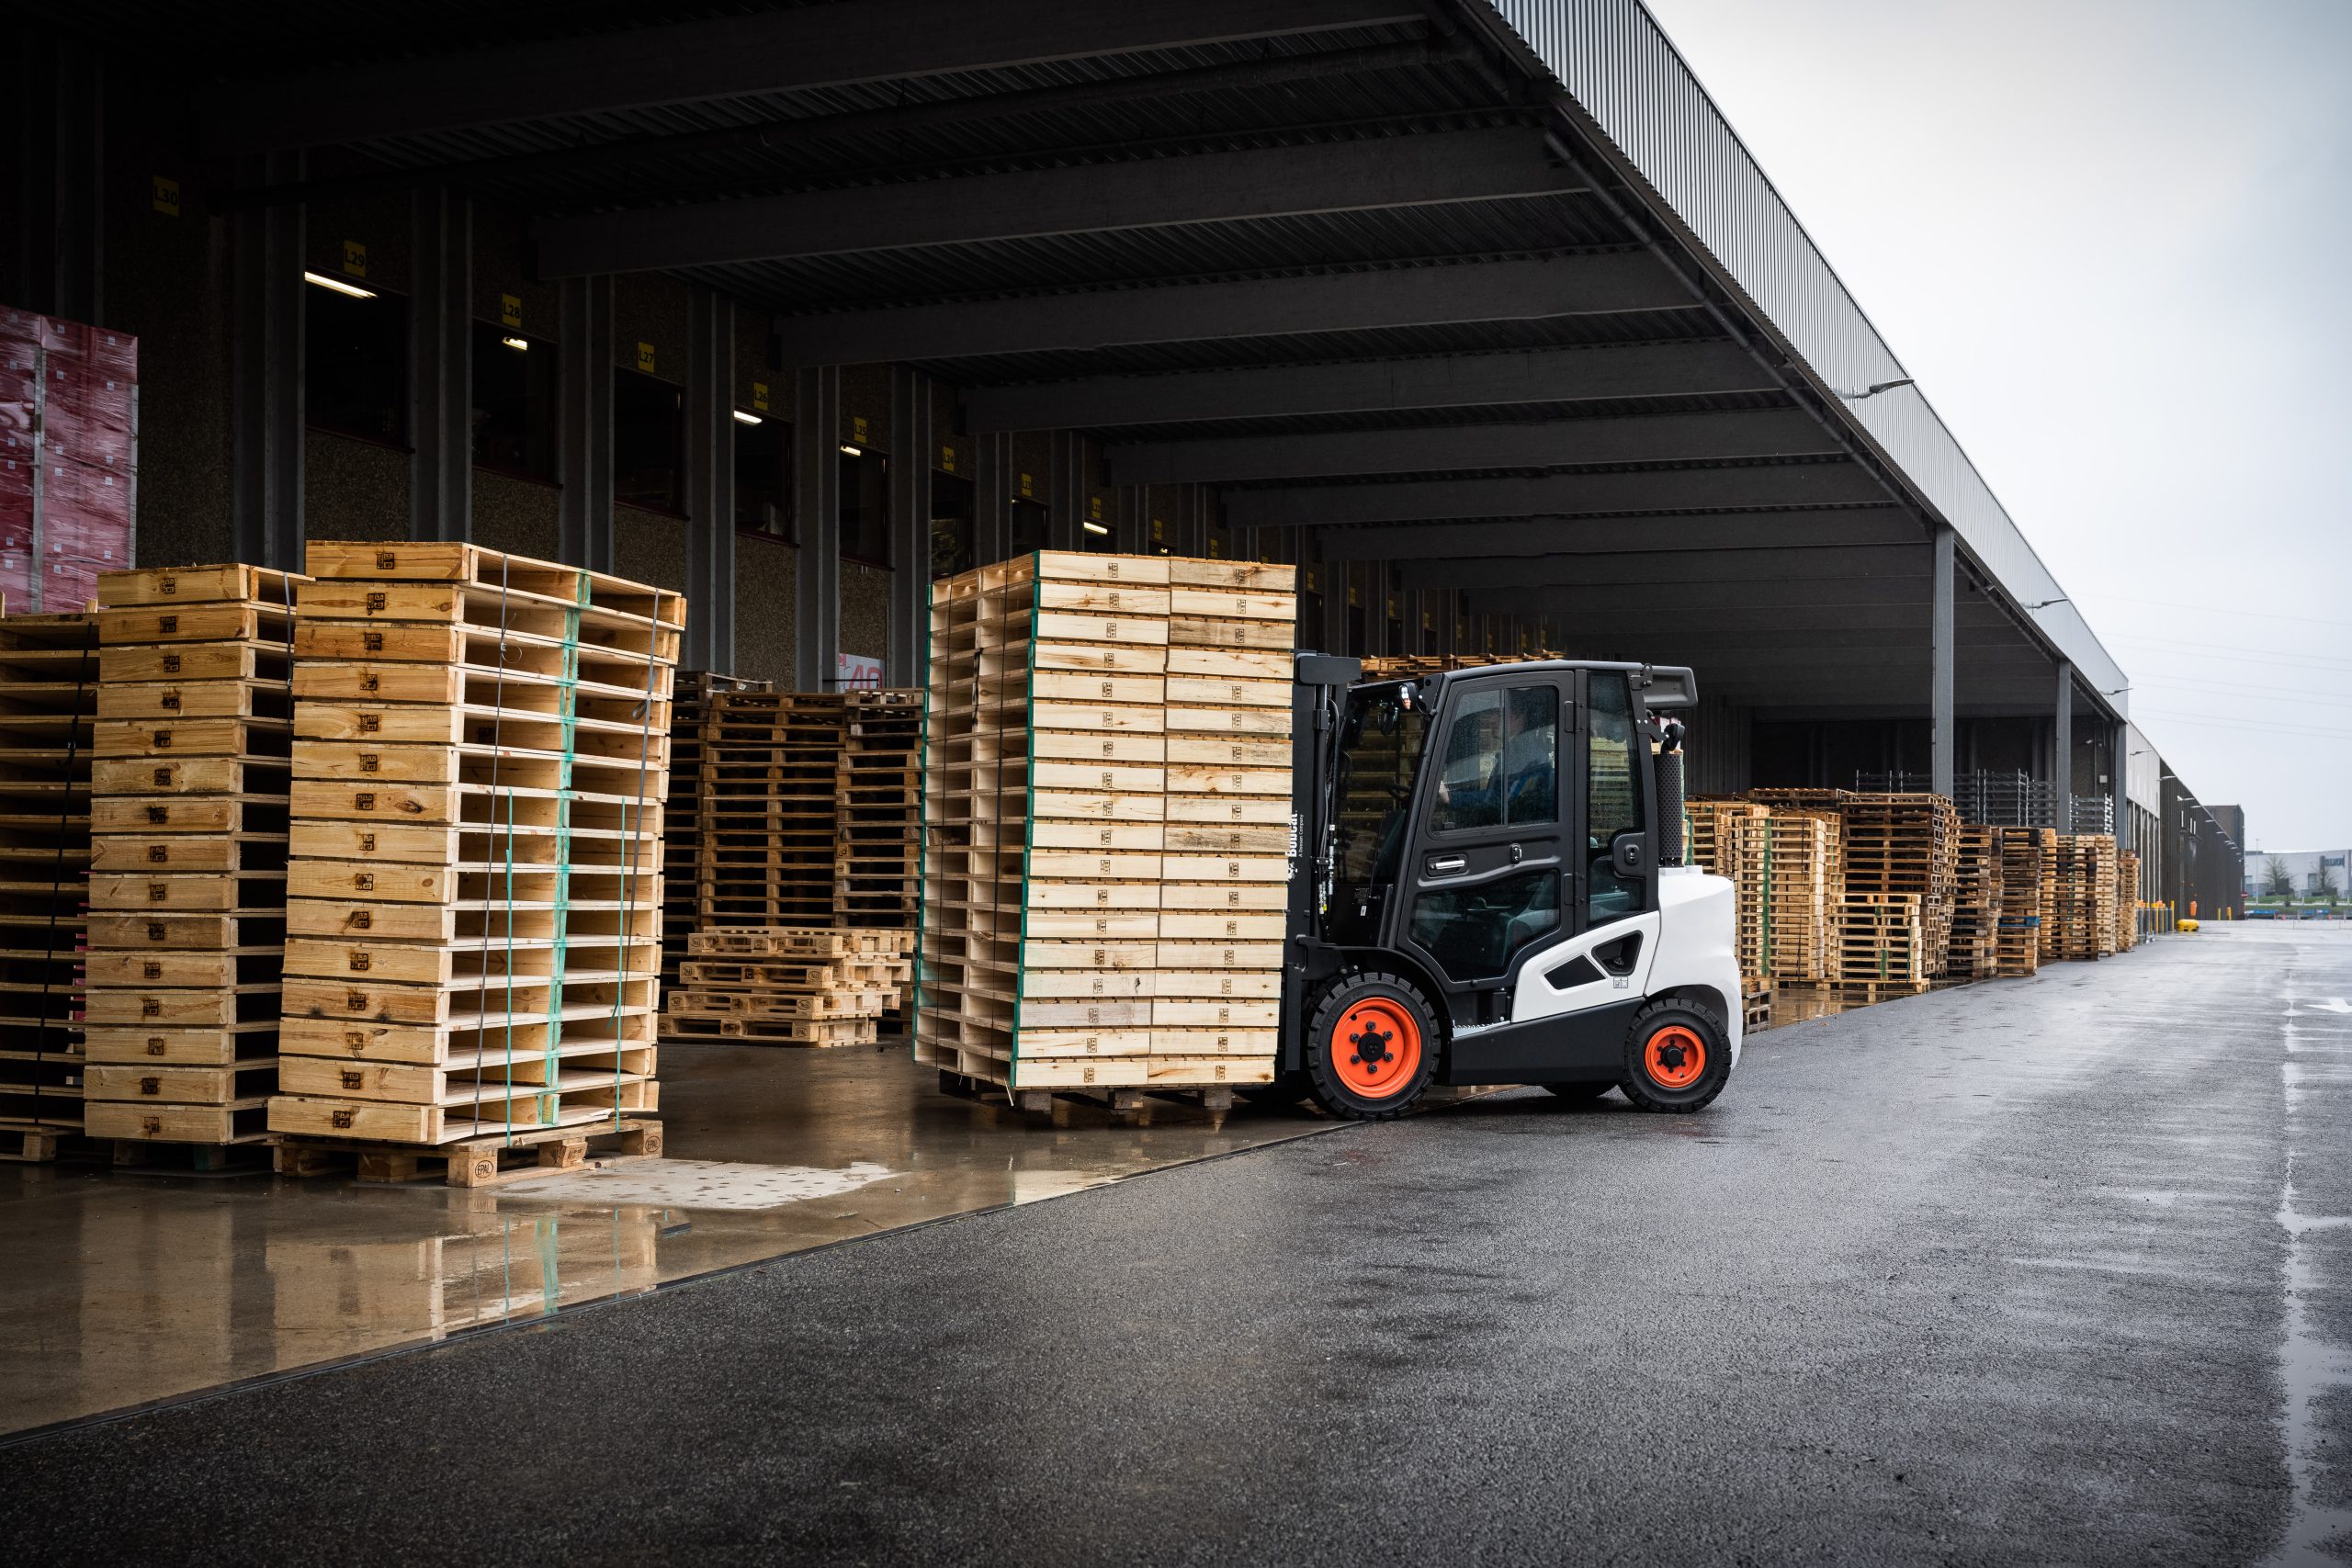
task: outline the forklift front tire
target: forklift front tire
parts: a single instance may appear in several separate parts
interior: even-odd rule
[[[1685,1113],[1698,1111],[1713,1101],[1723,1089],[1731,1067],[1727,1031],[1713,1010],[1682,998],[1667,998],[1649,1003],[1636,1013],[1627,1033],[1625,1077],[1621,1086],[1628,1100],[1644,1111]]]
[[[1308,1084],[1315,1100],[1332,1115],[1353,1120],[1378,1120],[1397,1116],[1415,1103],[1432,1076],[1440,1043],[1431,1008],[1418,987],[1398,975],[1366,970],[1343,977],[1325,992],[1309,1022],[1305,1053]]]

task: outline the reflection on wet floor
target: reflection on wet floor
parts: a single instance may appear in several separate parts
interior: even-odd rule
[[[10,1266],[0,1284],[0,1433],[37,1427],[655,1288],[669,1281],[956,1213],[1048,1198],[1180,1162],[1301,1136],[1336,1125],[1299,1112],[1247,1108],[1216,1117],[1189,1105],[1155,1101],[1124,1121],[1095,1106],[1057,1101],[1050,1120],[944,1096],[902,1050],[813,1052],[699,1043],[664,1048],[665,1158],[535,1176],[494,1187],[364,1186],[346,1178],[194,1177],[72,1165],[0,1167],[0,1228]]]

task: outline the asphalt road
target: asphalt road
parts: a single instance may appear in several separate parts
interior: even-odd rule
[[[1660,1562],[2115,1563],[2352,1561],[2352,931],[2240,927],[1762,1035],[1715,1110],[1679,1119],[1516,1093],[1391,1126],[1347,1130],[1055,1201],[842,1247],[511,1332],[74,1431],[0,1453],[0,1538],[13,1561],[626,1562],[1317,1563]]]

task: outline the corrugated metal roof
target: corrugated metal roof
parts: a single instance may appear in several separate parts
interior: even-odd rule
[[[915,367],[953,384],[972,385],[1057,380],[1086,376],[1434,355],[1548,347],[1720,338],[1719,325],[1696,305],[1686,310],[1644,311],[1255,337],[1214,338],[1190,342],[1034,353],[916,363]]]
[[[1118,427],[1115,437],[1121,442],[1182,441],[1492,423],[1503,422],[1545,423],[1672,413],[1729,412],[1793,407],[1792,400],[1775,390],[1718,394],[1606,399],[1542,403],[1354,412]]]

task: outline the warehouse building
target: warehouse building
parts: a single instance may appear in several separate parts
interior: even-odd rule
[[[874,0],[645,12],[602,4],[513,7],[486,39],[472,13],[401,0],[362,13],[277,4],[201,15],[149,2],[107,7],[103,29],[68,6],[20,39],[0,302],[134,334],[140,342],[137,558],[300,565],[304,539],[469,539],[684,590],[687,664],[802,687],[916,679],[932,580],[1041,546],[1278,559],[1300,566],[1302,644],[1356,653],[1552,651],[1696,666],[1698,787],[1866,784],[1954,792],[1976,816],[2119,833],[2141,853],[2145,898],[2211,914],[2239,899],[2241,844],[2129,722],[2127,679],[1636,0],[1181,0],[1146,6]]]

